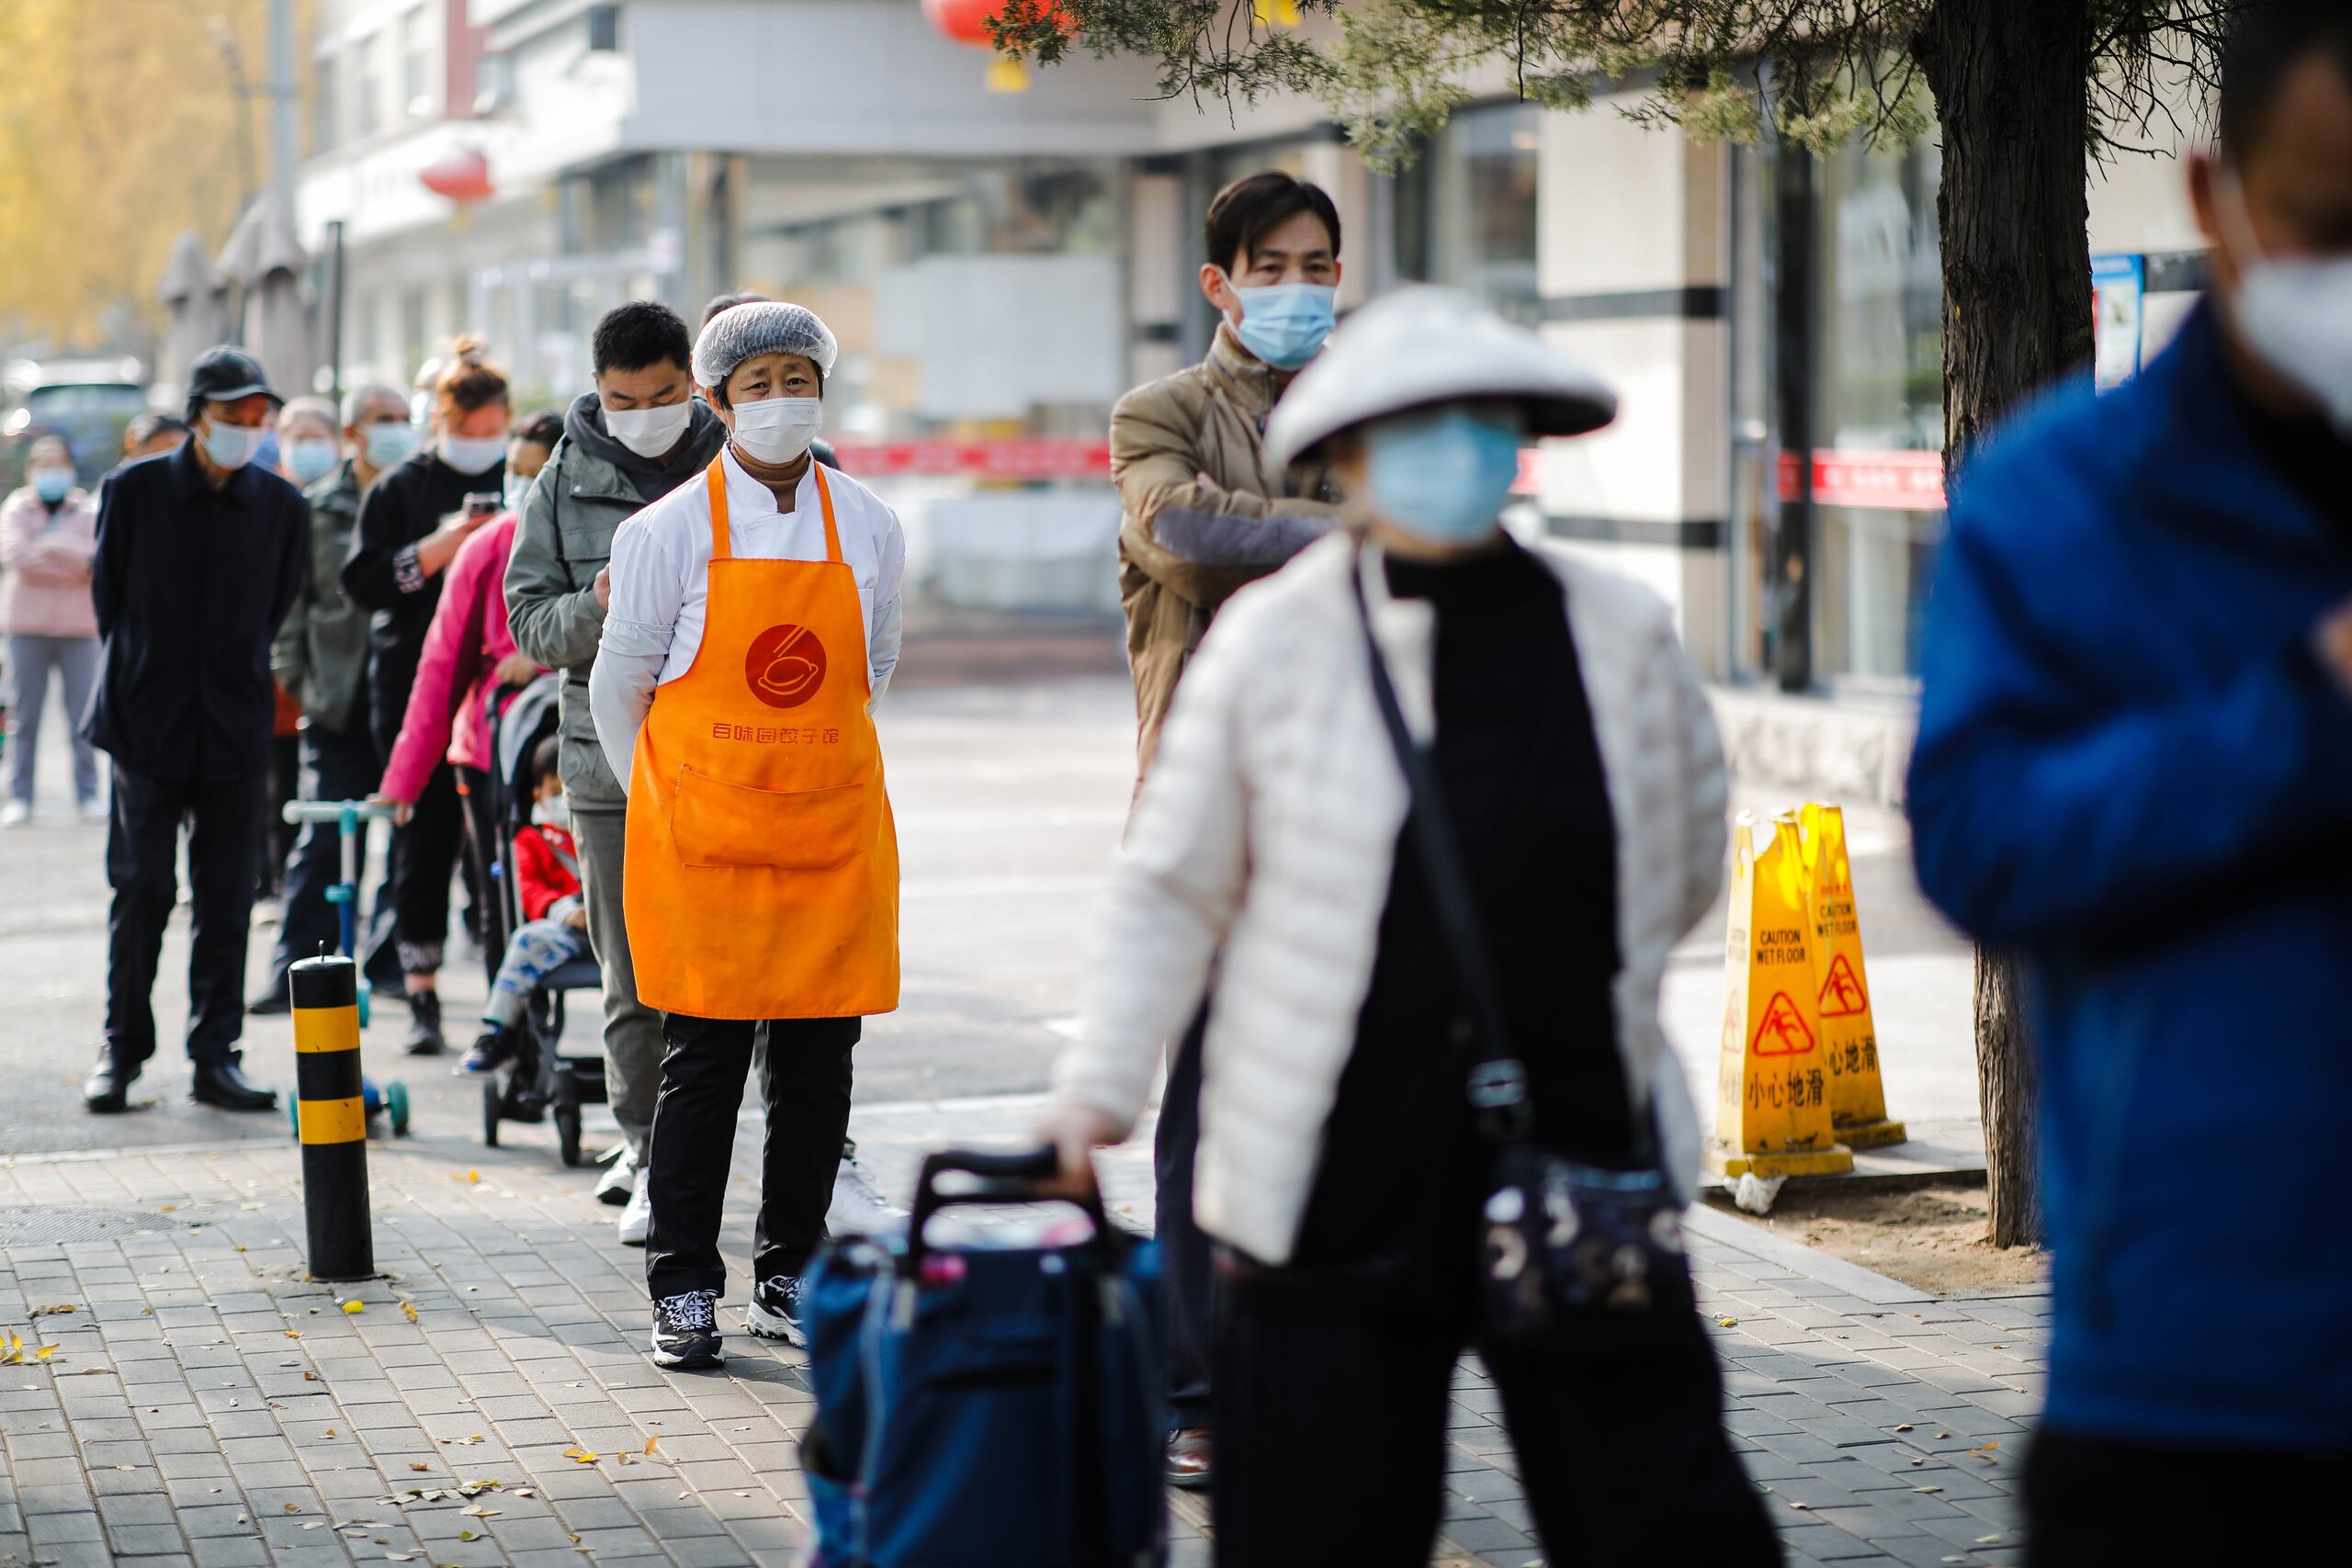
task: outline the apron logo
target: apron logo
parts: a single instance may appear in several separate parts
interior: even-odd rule
[[[826,653],[815,634],[805,627],[787,624],[770,627],[754,637],[745,661],[746,681],[753,695],[769,706],[779,708],[797,707],[815,696],[824,682],[827,667]]]

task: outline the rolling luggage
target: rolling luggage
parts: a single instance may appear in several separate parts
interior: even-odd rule
[[[958,1229],[951,1243],[932,1222],[949,1204],[1038,1202],[1037,1184],[1056,1168],[1051,1149],[1016,1154],[945,1150],[925,1159],[904,1237],[838,1237],[813,1265],[802,1300],[818,1412],[801,1448],[817,1523],[816,1568],[1154,1568],[1165,1561],[1165,1506],[1160,1477],[1165,1426],[1158,1319],[1158,1248],[1111,1226],[1096,1196],[1080,1204],[1086,1221]]]

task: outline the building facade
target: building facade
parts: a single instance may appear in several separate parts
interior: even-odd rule
[[[1261,166],[1285,167],[1330,189],[1344,219],[1342,309],[1416,278],[1470,288],[1617,386],[1622,418],[1600,436],[1540,450],[1529,467],[1526,522],[1653,584],[1677,605],[1690,649],[1709,674],[1902,698],[1911,685],[1928,559],[1940,530],[1939,295],[1934,146],[1815,158],[1635,127],[1605,100],[1581,115],[1537,111],[1495,84],[1397,176],[1372,175],[1312,103],[1274,101],[1233,109],[1158,98],[1146,63],[1084,60],[1023,72],[940,34],[913,0],[321,0],[311,149],[300,198],[306,243],[341,225],[341,376],[400,381],[456,331],[485,336],[529,403],[559,404],[587,385],[586,329],[613,302],[650,294],[694,319],[707,297],[742,287],[808,303],[836,329],[844,354],[828,397],[828,431],[908,515],[920,558],[951,595],[1106,607],[1115,507],[1103,482],[1103,426],[1120,392],[1199,356],[1215,324],[1195,284],[1200,212],[1223,182]],[[2092,245],[2117,279],[2102,288],[2102,347],[2122,364],[2177,321],[2201,270],[2176,160],[2119,162],[2093,180]]]

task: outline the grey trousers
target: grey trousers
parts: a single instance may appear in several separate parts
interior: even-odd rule
[[[85,804],[97,799],[98,779],[95,749],[79,733],[100,663],[100,644],[96,638],[11,635],[7,640],[7,663],[12,689],[7,722],[11,797],[29,805],[35,795],[35,750],[53,670],[63,693],[63,726],[73,750],[74,786],[77,799]]]
[[[604,1041],[607,1085],[612,1111],[632,1152],[641,1159],[662,1085],[664,1047],[662,1015],[639,1001],[624,913],[625,812],[574,808],[572,823],[589,923],[590,945],[602,971],[605,1020]]]

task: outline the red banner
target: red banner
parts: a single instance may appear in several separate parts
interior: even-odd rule
[[[1914,511],[1941,511],[1945,504],[1941,454],[1930,451],[1856,451],[1825,450],[1813,453],[1812,482],[1814,501],[1825,505]],[[1798,454],[1784,452],[1780,457],[1779,485],[1781,500],[1794,501],[1799,494]]]
[[[1067,438],[1026,437],[978,441],[927,437],[899,441],[867,442],[836,439],[832,444],[845,471],[856,477],[952,477],[996,480],[1107,479],[1111,451],[1106,442]]]

